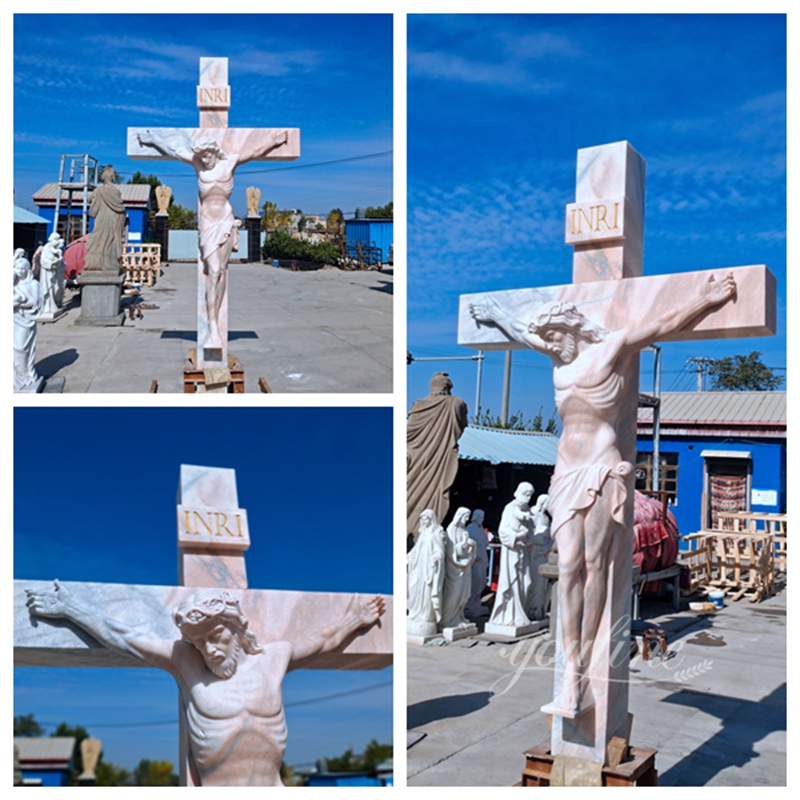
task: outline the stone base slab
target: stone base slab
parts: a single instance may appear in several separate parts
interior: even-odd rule
[[[484,634],[504,636],[510,638],[516,638],[534,633],[548,626],[547,620],[540,620],[523,625],[516,626],[487,623],[484,628]]]
[[[478,627],[474,624],[464,626],[460,626],[456,628],[443,628],[442,635],[446,641],[451,642],[477,635],[478,633]]]

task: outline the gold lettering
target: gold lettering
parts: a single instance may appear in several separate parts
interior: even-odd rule
[[[591,216],[587,216],[586,211],[582,208],[578,208],[578,214],[584,218],[590,230],[593,228],[593,222],[592,218],[593,214],[591,214],[592,210],[590,207],[590,212]],[[581,224],[579,219],[578,229],[577,233],[580,234],[581,232]]]
[[[200,512],[194,511],[192,513],[195,519],[200,521],[205,529],[209,535],[213,534],[212,528],[206,521],[202,516]],[[199,526],[194,532],[200,534]]]
[[[596,218],[596,223],[594,229],[595,231],[599,231],[600,227],[600,223],[603,222],[608,230],[610,229],[606,217],[607,209],[605,205],[599,205],[592,208],[597,209]]]
[[[619,218],[618,220],[619,212],[619,207],[620,203],[615,201],[614,206],[614,223],[613,228],[618,230],[619,226]]]
[[[215,515],[217,523],[217,530],[215,536],[221,536],[222,534],[221,529],[224,529],[229,536],[233,535],[227,526],[228,526],[228,518],[226,513],[220,512],[215,512]],[[222,518],[222,521],[219,519]]]
[[[191,534],[194,532],[190,530],[189,510],[184,510],[185,518],[185,527],[187,534]]]
[[[244,538],[243,535],[241,524],[241,516],[238,512],[236,515],[237,529],[238,533],[237,534],[237,538]]]

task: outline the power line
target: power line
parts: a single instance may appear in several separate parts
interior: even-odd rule
[[[288,708],[331,700],[353,695],[393,685],[393,681],[386,681],[368,686],[294,702],[284,704],[284,708]],[[178,724],[178,719],[147,722],[107,723],[87,723],[80,725],[86,729],[107,728],[122,728],[149,727]],[[48,722],[41,722],[42,727],[56,727],[58,725]]]

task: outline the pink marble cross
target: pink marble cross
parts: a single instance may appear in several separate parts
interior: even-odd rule
[[[460,296],[458,344],[483,350],[532,348],[549,356],[553,362],[556,402],[563,428],[549,494],[554,536],[559,550],[559,602],[554,699],[541,710],[553,716],[551,753],[607,764],[607,747],[613,737],[628,738],[628,706],[633,494],[640,350],[655,342],[773,335],[775,330],[775,279],[764,265],[647,277],[642,277],[645,160],[625,141],[578,151],[576,202],[566,207],[566,242],[574,247],[573,284]]]
[[[194,167],[198,176],[198,331],[197,354],[199,368],[228,369],[228,302],[227,283],[228,263],[232,252],[237,250],[240,221],[234,219],[230,202],[235,168],[249,161],[292,161],[300,156],[300,129],[252,128],[228,128],[230,89],[228,82],[228,58],[200,58],[200,83],[197,89],[197,103],[200,114],[199,128],[129,128],[127,134],[127,155],[133,159],[177,159]]]

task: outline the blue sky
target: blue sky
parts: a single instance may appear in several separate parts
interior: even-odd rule
[[[464,356],[475,352],[456,345],[459,294],[571,282],[572,251],[564,242],[564,209],[574,198],[577,149],[627,139],[647,161],[644,269],[646,275],[765,263],[778,278],[779,335],[770,338],[666,344],[663,349],[663,391],[694,391],[697,377],[684,369],[687,357],[719,357],[758,350],[769,367],[786,367],[786,136],[786,71],[785,18],[781,15],[410,15],[408,19],[408,347],[418,357]],[[510,413],[521,409],[529,420],[543,405],[546,418],[554,409],[550,360],[533,352],[517,352],[513,356]],[[429,377],[437,370],[450,371],[457,393],[475,407],[476,362],[418,362],[408,367],[408,404],[428,394]],[[500,413],[504,354],[488,354],[483,370],[482,407]],[[652,355],[642,356],[643,389],[652,389]]]
[[[90,154],[102,164],[112,163],[125,182],[136,170],[154,174],[171,187],[177,203],[196,209],[196,176],[192,169],[176,162],[131,160],[126,157],[126,127],[197,127],[196,99],[200,56],[228,56],[231,92],[230,127],[300,127],[302,156],[294,162],[278,164],[254,162],[238,168],[232,204],[237,215],[246,212],[245,190],[250,184],[262,188],[262,201],[271,200],[281,208],[300,208],[306,213],[324,214],[336,207],[352,213],[357,206],[384,205],[392,199],[392,20],[390,15],[305,15],[299,14],[165,15],[19,14],[14,17],[14,203],[34,211],[31,197],[45,182],[57,180],[61,154]]]
[[[175,503],[181,463],[235,468],[240,506],[247,510],[252,543],[246,557],[250,588],[392,594],[392,411],[386,408],[207,408],[16,408],[14,418],[14,578],[166,585],[177,584]],[[142,759],[168,759],[177,765],[177,691],[171,677],[156,669],[107,669],[15,668],[14,714],[31,714],[50,732],[62,721],[83,726],[103,742],[104,759],[130,769]],[[289,733],[286,763],[307,764],[320,757],[340,755],[350,746],[358,753],[372,739],[392,741],[392,668],[370,672],[298,671],[289,674],[283,685]],[[48,440],[65,458],[44,464],[40,447],[31,443]]]

